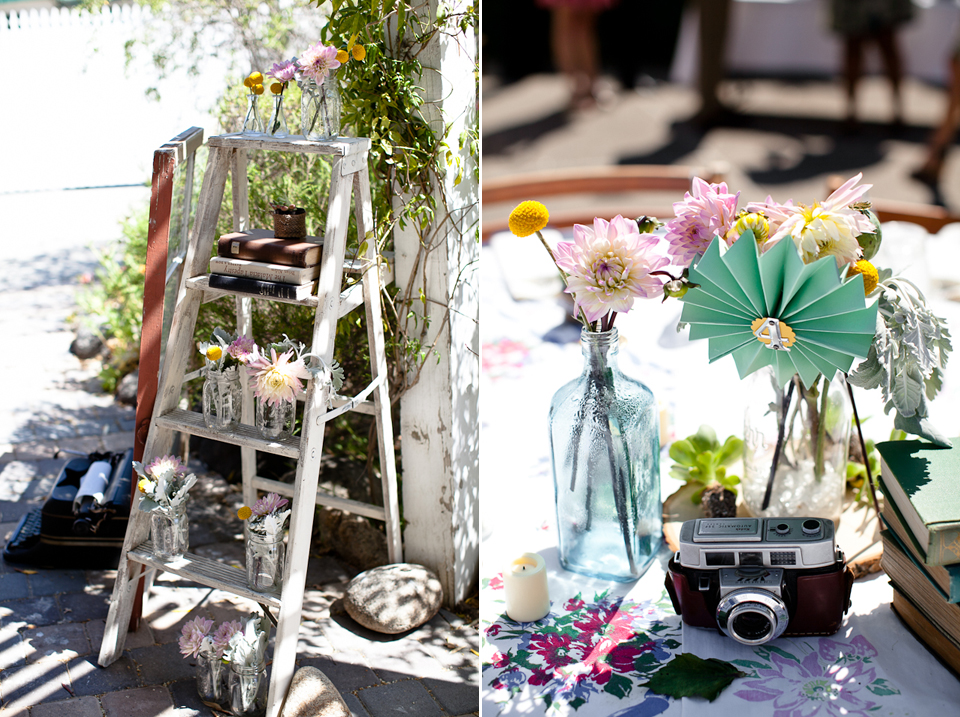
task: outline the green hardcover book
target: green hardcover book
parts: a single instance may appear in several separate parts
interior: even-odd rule
[[[960,492],[956,489],[960,475],[960,438],[953,439],[954,448],[939,448],[928,442],[916,440],[883,442],[876,445],[881,457],[881,475],[886,489],[884,495],[896,506],[905,526],[916,540],[917,546],[924,556],[927,566],[960,564]]]

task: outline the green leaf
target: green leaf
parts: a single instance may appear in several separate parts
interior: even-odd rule
[[[867,689],[878,696],[882,696],[897,695],[901,694],[898,689],[890,685],[886,679],[878,679],[867,686]]]
[[[919,406],[923,393],[923,381],[919,368],[915,362],[908,359],[905,365],[895,373],[894,380],[893,393],[892,397],[898,413],[906,417],[913,416]]]
[[[650,680],[644,684],[651,692],[675,698],[686,697],[703,697],[712,702],[735,678],[748,676],[730,663],[713,658],[705,660],[690,653],[684,653],[676,657],[651,676]]]
[[[144,496],[138,506],[139,510],[146,512],[150,512],[159,507],[158,503],[152,499]]]
[[[696,434],[690,437],[691,442],[696,449],[701,452],[708,451],[714,451],[720,446],[714,429],[708,425],[701,425]]]
[[[729,436],[724,443],[717,455],[717,462],[721,465],[726,465],[738,459],[742,455],[743,449],[743,440],[734,436]]]
[[[697,453],[697,451],[689,439],[681,439],[673,443],[669,450],[669,457],[675,462],[688,467],[694,465]]]
[[[949,439],[934,427],[927,418],[916,415],[905,417],[898,412],[895,416],[894,423],[894,427],[899,430],[922,437],[938,446],[945,447],[953,446]]]

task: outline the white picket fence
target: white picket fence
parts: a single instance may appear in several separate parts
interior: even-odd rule
[[[0,14],[0,67],[5,68],[4,100],[0,101],[0,134],[5,148],[0,161],[0,194],[72,188],[136,184],[150,181],[153,149],[193,124],[204,128],[207,135],[218,132],[210,113],[226,82],[238,80],[240,72],[229,73],[232,57],[207,57],[199,77],[189,77],[183,68],[160,80],[148,52],[139,52],[128,66],[125,54],[126,42],[142,38],[145,30],[162,26],[148,11],[136,5],[113,5],[97,14],[67,8],[33,9]],[[160,101],[149,98],[145,92],[153,86],[159,91]]]

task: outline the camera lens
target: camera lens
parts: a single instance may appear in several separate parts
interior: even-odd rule
[[[750,590],[736,590],[728,594],[720,600],[716,613],[717,625],[724,634],[746,645],[760,645],[778,637],[785,631],[789,620],[787,608],[781,599],[772,592]]]
[[[768,609],[760,607],[758,608],[747,608],[732,617],[728,624],[732,633],[743,641],[752,642],[762,641],[774,630],[773,616]]]

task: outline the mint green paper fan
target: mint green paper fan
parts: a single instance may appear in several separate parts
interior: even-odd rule
[[[803,263],[792,241],[784,238],[761,256],[751,231],[747,231],[721,256],[719,239],[715,239],[689,273],[689,279],[700,287],[690,289],[680,300],[684,303],[680,321],[690,326],[690,340],[707,339],[710,363],[732,354],[741,379],[766,366],[772,366],[781,388],[797,373],[804,386],[810,389],[820,373],[832,379],[836,371],[848,372],[855,358],[865,358],[875,336],[877,304],[866,305],[862,278],[859,274],[842,283],[834,257],[829,256],[807,265]]]

